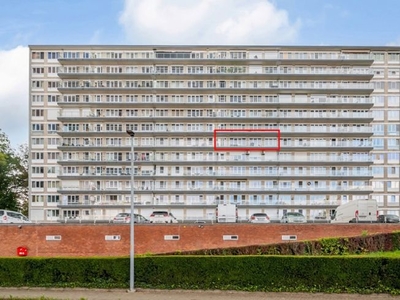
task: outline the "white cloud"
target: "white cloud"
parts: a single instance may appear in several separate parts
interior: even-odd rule
[[[16,147],[21,144],[28,142],[28,131],[29,133],[28,123],[29,71],[29,48],[20,46],[19,47],[5,51],[0,51],[0,128],[9,138],[13,147]]]
[[[129,42],[136,44],[245,44],[253,45],[258,44],[287,44],[294,43],[301,25],[300,21],[291,22],[287,12],[279,8],[269,0],[220,0],[216,1],[208,0],[125,0],[125,4],[119,20],[125,31]]]

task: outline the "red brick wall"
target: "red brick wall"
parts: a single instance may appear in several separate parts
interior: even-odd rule
[[[390,232],[400,229],[400,225],[388,224],[305,224],[298,225],[282,224],[177,224],[156,225],[152,224],[141,225],[135,225],[135,254],[158,253],[211,248],[277,243],[282,241],[282,235],[296,235],[298,240],[308,240],[326,237],[347,237],[360,235],[364,233],[368,234]],[[20,229],[16,224],[1,224],[0,229],[1,244],[0,251],[0,257],[17,257],[17,247],[24,246],[28,248],[28,256],[46,257],[97,256],[128,256],[130,251],[129,245],[130,231],[129,223],[125,225],[109,224],[23,224]],[[61,235],[61,241],[46,241],[47,235]],[[122,240],[106,241],[105,235],[120,235]],[[223,241],[223,235],[237,235],[239,240]],[[179,240],[164,240],[164,235],[179,235]]]

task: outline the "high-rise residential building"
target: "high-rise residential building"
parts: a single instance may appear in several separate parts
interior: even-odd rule
[[[86,220],[108,220],[120,212],[128,212],[133,199],[136,211],[148,217],[153,210],[169,210],[180,220],[214,219],[217,203],[234,203],[238,205],[239,218],[243,220],[255,212],[266,212],[272,219],[279,219],[285,211],[300,211],[309,219],[328,219],[338,205],[357,199],[377,199],[381,212],[400,214],[400,47],[270,46],[94,46],[32,45],[30,49],[30,218],[36,221],[64,221],[71,218]],[[127,134],[128,129],[136,133],[133,138]],[[134,189],[134,199],[130,198],[132,185]],[[134,184],[130,179],[134,171]]]

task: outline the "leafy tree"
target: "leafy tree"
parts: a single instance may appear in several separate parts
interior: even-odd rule
[[[19,146],[18,150],[15,154],[15,158],[17,159],[18,171],[15,177],[15,188],[18,195],[18,199],[20,206],[21,211],[24,215],[28,216],[29,212],[29,195],[28,197],[29,189],[28,191],[29,185],[29,176],[28,172],[29,162],[29,149],[27,144]]]
[[[0,131],[0,209],[5,209],[17,211],[20,211],[22,207],[26,208],[22,211],[27,214],[28,192],[28,150],[27,146],[22,146],[19,148],[19,152],[15,152],[10,146],[10,142],[6,134]]]

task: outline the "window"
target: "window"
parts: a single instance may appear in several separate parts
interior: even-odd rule
[[[372,125],[372,127],[374,135],[383,135],[384,133],[384,125],[382,124],[376,124]]]
[[[168,95],[157,95],[156,98],[156,102],[159,103],[167,103],[168,101]]]
[[[188,81],[188,87],[191,88],[202,88],[203,86],[203,81]]]
[[[33,166],[32,169],[32,174],[44,174],[44,167],[39,167]]]
[[[393,110],[388,110],[388,120],[392,120],[396,121],[400,120],[400,111],[398,110],[391,109]]]
[[[32,188],[44,188],[44,181],[32,181]]]
[[[186,98],[188,99],[188,103],[202,103],[203,101],[203,95],[190,95]]]
[[[47,195],[47,202],[50,203],[58,203],[59,201],[59,195]]]
[[[384,74],[384,69],[376,69],[374,70],[373,70],[375,75],[380,76],[382,77]]]
[[[67,51],[69,52],[64,52],[63,54],[63,58],[70,59],[75,59],[80,57],[79,54],[79,52],[73,52]]]
[[[34,59],[44,59],[44,52],[37,52],[33,51],[31,54],[31,58]]]
[[[32,88],[43,88],[43,81],[32,81]]]
[[[32,145],[43,145],[44,143],[44,138],[32,138]]]
[[[32,117],[43,117],[44,115],[44,110],[42,109],[33,109],[32,112]]]
[[[59,97],[61,96],[57,95],[48,95],[48,101],[49,103],[54,102],[59,102]]]
[[[33,195],[32,198],[32,202],[35,203],[43,203],[44,201],[44,196],[42,195]]]
[[[156,66],[156,73],[168,73],[168,66]]]
[[[122,131],[122,124],[106,124],[106,131],[111,132],[118,132]]]
[[[191,73],[196,74],[196,73],[198,74],[203,73],[203,66],[189,66],[188,69],[188,73],[191,74]]]
[[[398,96],[388,96],[388,106],[394,106],[399,107],[400,105],[400,97]]]
[[[48,83],[47,81],[48,88],[57,88],[58,86],[58,82],[56,81],[49,81]]]
[[[384,53],[373,53],[373,57],[375,61],[379,62],[383,62],[384,60]]]
[[[48,67],[48,74],[54,74],[58,73],[58,67],[52,66],[54,67]]]
[[[144,131],[153,131],[153,124],[149,123],[146,124],[146,123],[142,124],[141,125],[141,130]]]
[[[183,66],[172,66],[171,68],[171,72],[174,74],[179,74],[183,73]]]
[[[138,102],[138,95],[127,95],[126,98],[126,102],[131,103],[132,103]]]
[[[43,160],[44,158],[44,153],[40,152],[32,152],[32,160]]]
[[[382,110],[375,110],[374,109],[373,114],[374,119],[379,120],[377,119],[382,120],[384,119],[384,111]]]
[[[59,124],[50,123],[49,125],[48,123],[48,129],[47,127],[48,133],[56,133],[59,129]]]
[[[34,124],[36,123],[32,124],[32,131],[43,131],[44,129],[44,124]]]
[[[400,139],[388,139],[387,141],[388,145],[388,149],[391,150],[395,150],[399,149],[400,143]]]
[[[400,60],[400,53],[388,53],[388,61],[392,61],[399,62]]]
[[[394,176],[392,175],[398,176],[399,174],[400,167],[388,167],[387,169],[388,175]]]
[[[48,181],[47,183],[47,187],[50,188],[59,188],[59,181]]]
[[[43,103],[44,101],[44,95],[32,95],[32,103]]]
[[[385,100],[384,96],[375,96],[371,98],[373,99],[372,100],[376,107],[377,106],[383,106],[385,102]]]
[[[381,177],[383,177],[384,173],[384,168],[379,166],[373,166],[372,168],[372,172],[374,176]]]
[[[66,102],[79,102],[79,95],[64,95],[63,97],[63,101]]]
[[[373,145],[375,148],[382,149],[384,146],[384,139],[378,138],[380,139],[376,138],[371,139],[373,140]]]
[[[56,174],[56,167],[54,166],[49,166],[51,167],[47,167],[47,174]]]
[[[43,74],[44,72],[44,68],[33,67],[32,69],[32,73],[35,74]]]
[[[387,158],[389,163],[394,162],[398,162],[400,159],[400,153],[398,152],[391,152],[387,154]]]
[[[203,110],[188,110],[187,112],[187,116],[190,117],[202,117],[203,115]]]
[[[276,74],[277,72],[277,67],[265,67],[265,73],[270,74]]]
[[[388,89],[393,89],[398,90],[400,87],[400,82],[396,82],[390,81],[388,83]]]
[[[388,135],[399,135],[400,133],[400,125],[398,124],[389,124],[387,125]]]
[[[113,103],[118,103],[122,102],[122,95],[106,95],[106,102]]]
[[[58,59],[59,57],[59,53],[57,52],[48,52],[47,54],[47,58],[50,59]]]
[[[55,209],[49,209],[51,210],[46,210],[46,215],[48,218],[59,217],[59,210]]]
[[[372,83],[374,84],[374,89],[384,89],[385,86],[385,82],[381,81],[382,82],[376,82]]]
[[[47,155],[47,159],[50,160],[57,160],[59,156],[59,153],[55,152],[48,152]],[[42,152],[41,154],[43,154]]]

